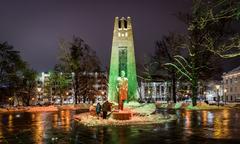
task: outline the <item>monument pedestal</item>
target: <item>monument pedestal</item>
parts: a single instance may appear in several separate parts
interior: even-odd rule
[[[125,110],[121,111],[120,109],[120,111],[116,111],[112,112],[112,118],[116,120],[130,120],[132,116],[132,113],[129,111],[123,111]]]

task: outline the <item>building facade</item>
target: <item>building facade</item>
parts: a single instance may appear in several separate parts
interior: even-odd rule
[[[224,90],[223,82],[221,81],[216,80],[212,80],[210,81],[206,81],[203,83],[203,87],[202,94],[204,98],[205,96],[205,100],[209,101],[209,102],[213,101],[217,102],[219,100],[220,102],[224,102],[226,101],[224,95],[223,88]]]
[[[140,93],[140,97],[141,101],[149,102],[160,101],[167,101],[168,99],[168,89],[167,91],[168,85],[167,87],[167,82],[160,81],[156,81],[146,82],[141,81]]]
[[[107,95],[107,73],[105,72],[91,72],[87,73],[85,72],[80,75],[79,74],[80,83],[82,79],[82,81],[86,81],[87,79],[88,83],[82,84],[83,83],[79,84],[85,88],[83,89],[92,89],[88,91],[93,91],[94,95],[93,97],[97,99],[102,99],[102,97],[106,97]],[[59,101],[59,97],[58,93],[55,92],[55,88],[53,87],[50,88],[48,85],[49,82],[50,72],[44,72],[40,73],[37,79],[38,85],[37,83],[37,88],[38,94],[37,99],[41,99],[40,100],[45,102],[50,101],[53,103],[57,101]],[[73,72],[69,78],[70,82],[69,87],[63,95],[64,95],[64,103],[74,103],[74,91],[73,82],[74,84],[73,78],[74,74]],[[80,98],[82,102],[82,100],[83,94],[82,96],[80,92]],[[90,97],[86,96],[87,101],[90,100]]]
[[[226,98],[226,101],[229,102],[240,102],[240,66],[236,68],[231,71],[228,72],[223,74],[223,82],[224,90]]]

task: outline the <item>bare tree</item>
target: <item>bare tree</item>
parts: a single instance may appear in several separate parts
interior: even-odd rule
[[[97,56],[95,51],[90,48],[85,42],[85,41],[78,37],[73,37],[73,41],[71,42],[67,42],[63,40],[60,41],[60,64],[64,72],[73,73],[73,81],[75,100],[75,104],[79,103],[80,98],[81,97],[79,96],[83,94],[83,98],[85,102],[86,97],[86,93],[82,92],[88,87],[85,87],[86,81],[85,77],[84,79],[82,74],[101,70],[100,69],[100,61]]]
[[[184,37],[183,36],[172,33],[170,33],[169,36],[165,36],[160,40],[156,42],[156,49],[154,54],[152,57],[152,61],[158,63],[157,70],[160,75],[162,74],[163,76],[163,73],[165,77],[171,81],[171,92],[172,96],[171,96],[174,103],[176,103],[176,90],[177,74],[177,70],[173,68],[169,68],[164,65],[166,63],[173,63],[174,61],[174,57],[175,55],[179,55],[181,52],[181,47],[184,41]]]

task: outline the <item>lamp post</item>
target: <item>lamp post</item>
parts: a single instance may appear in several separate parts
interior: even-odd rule
[[[204,98],[205,101],[208,99],[206,98],[207,92],[205,91],[203,92]]]
[[[103,90],[101,91],[102,99],[104,98],[105,100],[105,92]]]
[[[38,94],[38,102],[39,104],[40,97],[41,87],[39,87],[37,88]]]
[[[219,97],[219,93],[220,85],[216,85],[217,93],[217,97],[218,105],[219,107],[219,99],[220,101]]]
[[[11,107],[12,103],[12,97],[9,97],[8,101],[9,99],[9,104]]]
[[[187,100],[189,98],[189,94],[190,92],[191,91],[187,90],[186,91],[185,99],[187,96]]]
[[[224,91],[225,103],[226,106],[226,97],[227,89],[225,87]]]

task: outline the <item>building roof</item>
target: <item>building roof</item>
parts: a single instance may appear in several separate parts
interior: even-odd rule
[[[232,70],[228,72],[223,74],[223,78],[225,76],[229,77],[227,76],[237,75],[235,74],[239,75],[240,73],[240,66],[237,67]]]
[[[240,66],[237,67],[230,71],[231,72],[235,72],[240,71]]]

